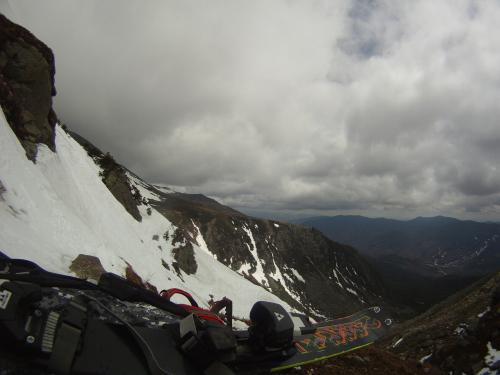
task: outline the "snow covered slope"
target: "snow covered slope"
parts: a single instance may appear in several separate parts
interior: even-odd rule
[[[174,247],[176,227],[152,207],[144,205],[139,206],[142,218],[141,223],[134,219],[113,196],[101,180],[99,175],[100,169],[81,146],[60,127],[56,127],[56,152],[52,152],[47,146],[40,143],[35,164],[26,158],[25,151],[9,126],[2,111],[0,118],[0,180],[5,191],[1,192],[0,205],[0,250],[11,257],[30,259],[48,270],[68,274],[71,263],[80,253],[98,257],[106,270],[123,275],[128,265],[144,280],[159,288],[179,287],[189,291],[201,302],[206,304],[212,294],[216,299],[225,296],[233,300],[236,316],[247,316],[252,304],[259,299],[287,304],[261,287],[255,285],[216,260],[207,250],[201,233],[192,233],[192,244],[197,267],[195,273],[189,275],[180,270],[174,271],[172,251]]]

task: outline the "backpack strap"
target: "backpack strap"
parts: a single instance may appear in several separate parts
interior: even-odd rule
[[[75,356],[79,347],[82,333],[85,329],[87,318],[87,308],[73,300],[67,307],[59,319],[60,321],[54,341],[49,363],[49,369],[58,374],[70,374]],[[49,341],[46,337],[50,335],[45,335],[44,341]],[[56,318],[53,324],[57,325]]]

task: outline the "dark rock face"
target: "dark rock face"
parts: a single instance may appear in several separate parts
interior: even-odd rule
[[[51,50],[25,29],[11,22],[0,13],[0,103],[10,125],[25,149],[29,159],[35,162],[37,143],[44,143],[55,152],[54,133],[54,128],[57,121],[57,117],[52,109],[52,96],[56,94],[54,83],[55,68],[53,55]]]
[[[111,192],[115,197],[124,207],[137,221],[141,221],[142,217],[139,212],[137,205],[136,196],[137,198],[140,192],[132,192],[131,188],[125,175],[122,170],[118,169],[112,169],[105,172],[103,176],[103,181]]]
[[[193,246],[191,242],[192,238],[189,233],[185,229],[177,228],[175,232],[173,238],[172,243],[175,247],[172,251],[175,260],[172,265],[176,271],[179,276],[181,275],[180,270],[184,271],[187,274],[195,274],[197,270],[197,264],[194,255],[194,251]]]
[[[1,181],[0,179],[0,200],[3,200],[3,195],[6,191],[6,190]]]
[[[96,161],[101,166],[102,170],[101,174],[102,180],[116,199],[120,202],[130,215],[132,215],[138,222],[142,221],[142,217],[137,207],[141,205],[142,198],[139,192],[131,186],[128,179],[124,168],[116,162],[111,155],[108,153],[100,157],[97,157]]]

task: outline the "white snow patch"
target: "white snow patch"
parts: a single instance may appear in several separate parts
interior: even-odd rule
[[[487,250],[490,244],[490,242],[494,242],[497,240],[498,236],[496,233],[493,237],[485,240],[482,247],[475,251],[475,252],[472,256],[472,257],[476,256],[476,257],[481,255],[485,250]]]
[[[336,280],[336,283],[340,288],[344,289],[344,287],[340,282],[338,275],[336,271],[336,269],[333,269],[332,271]]]
[[[431,353],[428,355],[423,357],[418,361],[422,364],[426,362],[427,360],[431,358],[433,354]]]
[[[354,290],[348,287],[346,287],[346,290],[350,293],[354,295],[358,296],[357,292]]]
[[[195,224],[193,220],[191,220],[191,221],[197,232],[195,239],[201,250],[213,257],[216,261],[217,259],[217,255],[213,253],[209,250],[208,246],[205,241],[198,226]]]
[[[479,318],[481,318],[490,311],[491,307],[490,309],[490,306],[488,306],[485,311],[484,311],[476,316]]]
[[[290,268],[290,269],[297,279],[302,282],[305,283],[305,280],[296,269],[292,268]]]
[[[351,280],[342,273],[336,263],[336,267],[335,268],[337,272],[340,276],[345,282],[350,284],[356,287],[357,285]]]
[[[499,364],[500,360],[500,351],[492,347],[491,341],[487,343],[488,352],[484,358],[484,363],[489,367],[486,367],[477,372],[477,375],[497,375],[499,370],[493,369]]]
[[[274,256],[271,252],[274,268],[275,268],[275,272],[270,274],[270,278],[271,276],[275,281],[279,282],[286,292],[298,302],[302,304],[300,296],[295,293],[291,290],[288,287],[281,271],[277,265],[276,264],[274,257]]]
[[[250,240],[250,244],[247,243],[246,245],[256,263],[256,270],[252,275],[256,280],[258,282],[262,285],[267,285],[268,281],[265,274],[258,254],[256,245],[251,229],[246,227],[246,224],[242,228],[245,233],[246,233]]]
[[[158,184],[154,183],[156,184],[152,184],[152,186],[163,193],[170,194],[175,193],[175,191],[173,189],[168,186],[160,184]]]
[[[249,275],[249,272],[252,267],[252,265],[248,263],[243,263],[237,271],[239,274],[243,274],[244,273]]]
[[[492,347],[491,341],[487,343],[488,352],[484,359],[486,364],[491,367],[491,366],[499,361],[500,361],[500,351]]]
[[[143,182],[143,181],[132,174],[128,172],[126,172],[126,174],[132,186],[133,186],[140,192],[141,196],[147,199],[148,200],[154,200],[158,201],[160,199],[159,195],[149,189],[147,184]]]
[[[242,321],[237,319],[233,319],[232,328],[237,331],[245,331],[249,329],[248,324]]]
[[[392,346],[392,348],[396,348],[398,346],[402,343],[404,338],[403,337],[401,338],[395,342]]]

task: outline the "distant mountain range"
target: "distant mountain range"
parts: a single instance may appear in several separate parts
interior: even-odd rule
[[[296,222],[306,226],[316,228],[332,240],[351,245],[367,256],[380,260],[385,259],[399,262],[406,267],[425,275],[439,274],[444,275],[484,275],[500,269],[500,224],[458,220],[453,218],[440,216],[427,218],[421,217],[406,221],[381,218],[369,218],[361,216],[335,216],[333,217],[317,217],[302,219]]]
[[[500,269],[500,225],[495,223],[483,223],[471,221],[464,221],[442,216],[426,218],[420,217],[406,221],[378,218],[370,218],[359,216],[336,216],[332,217],[317,217],[298,220],[296,222],[319,230],[329,238],[354,247],[369,259],[371,263],[379,273],[388,289],[389,297],[398,304],[410,307],[408,317],[416,311],[424,311],[431,306],[483,276],[488,275]]]

